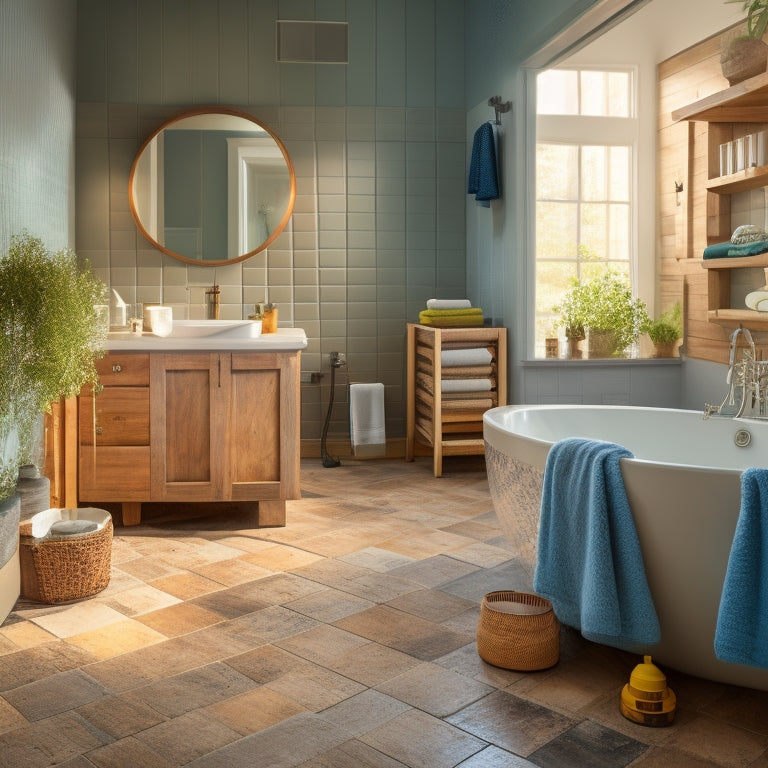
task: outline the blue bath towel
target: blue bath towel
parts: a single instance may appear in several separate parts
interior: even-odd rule
[[[657,643],[660,638],[660,627],[646,578],[642,555],[621,472],[620,458],[633,456],[627,449],[612,443],[576,438],[556,442],[550,450],[545,467],[538,545],[538,561],[534,579],[534,590],[552,602],[556,616],[565,624],[581,630],[587,639],[632,651]]]
[[[490,207],[490,200],[499,198],[499,190],[494,133],[492,125],[486,122],[477,129],[474,135],[467,189],[467,194],[475,194],[475,198],[483,207]]]
[[[730,554],[720,604],[714,642],[716,656],[723,661],[758,667],[768,667],[768,469],[751,468],[744,471],[741,478],[741,506]]]

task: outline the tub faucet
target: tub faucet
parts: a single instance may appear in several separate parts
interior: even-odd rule
[[[768,378],[768,361],[758,360],[755,345],[750,331],[740,325],[730,336],[729,366],[726,381],[729,388],[720,406],[706,403],[704,407],[704,419],[708,418],[712,415],[728,416],[738,418],[747,415],[753,418],[766,418],[766,411],[768,407],[768,389],[766,385]],[[742,351],[742,358],[737,360],[736,356],[739,340],[742,336],[749,348]]]

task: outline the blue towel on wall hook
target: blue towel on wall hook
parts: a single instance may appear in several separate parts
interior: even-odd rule
[[[467,194],[475,194],[475,198],[484,207],[490,207],[490,200],[500,198],[498,179],[494,133],[492,125],[486,121],[477,129],[474,135],[467,189]]]

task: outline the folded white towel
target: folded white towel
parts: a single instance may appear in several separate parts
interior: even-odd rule
[[[441,380],[441,392],[446,393],[457,392],[480,391],[491,391],[491,380],[487,378],[470,378],[468,379],[447,379]]]
[[[445,349],[441,351],[441,366],[447,366],[486,365],[492,362],[492,355],[488,348],[483,347],[477,348],[451,349]]]
[[[356,383],[350,385],[350,428],[352,445],[385,445],[384,390],[384,383]]]
[[[447,299],[443,300],[439,299],[429,299],[427,302],[427,308],[440,310],[451,309],[466,309],[472,307],[470,300],[466,299],[449,300]]]

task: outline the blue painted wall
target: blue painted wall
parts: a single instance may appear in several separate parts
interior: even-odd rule
[[[42,240],[53,250],[74,246],[74,216],[75,26],[76,0],[0,0],[0,251],[6,251],[11,237],[25,230]]]

